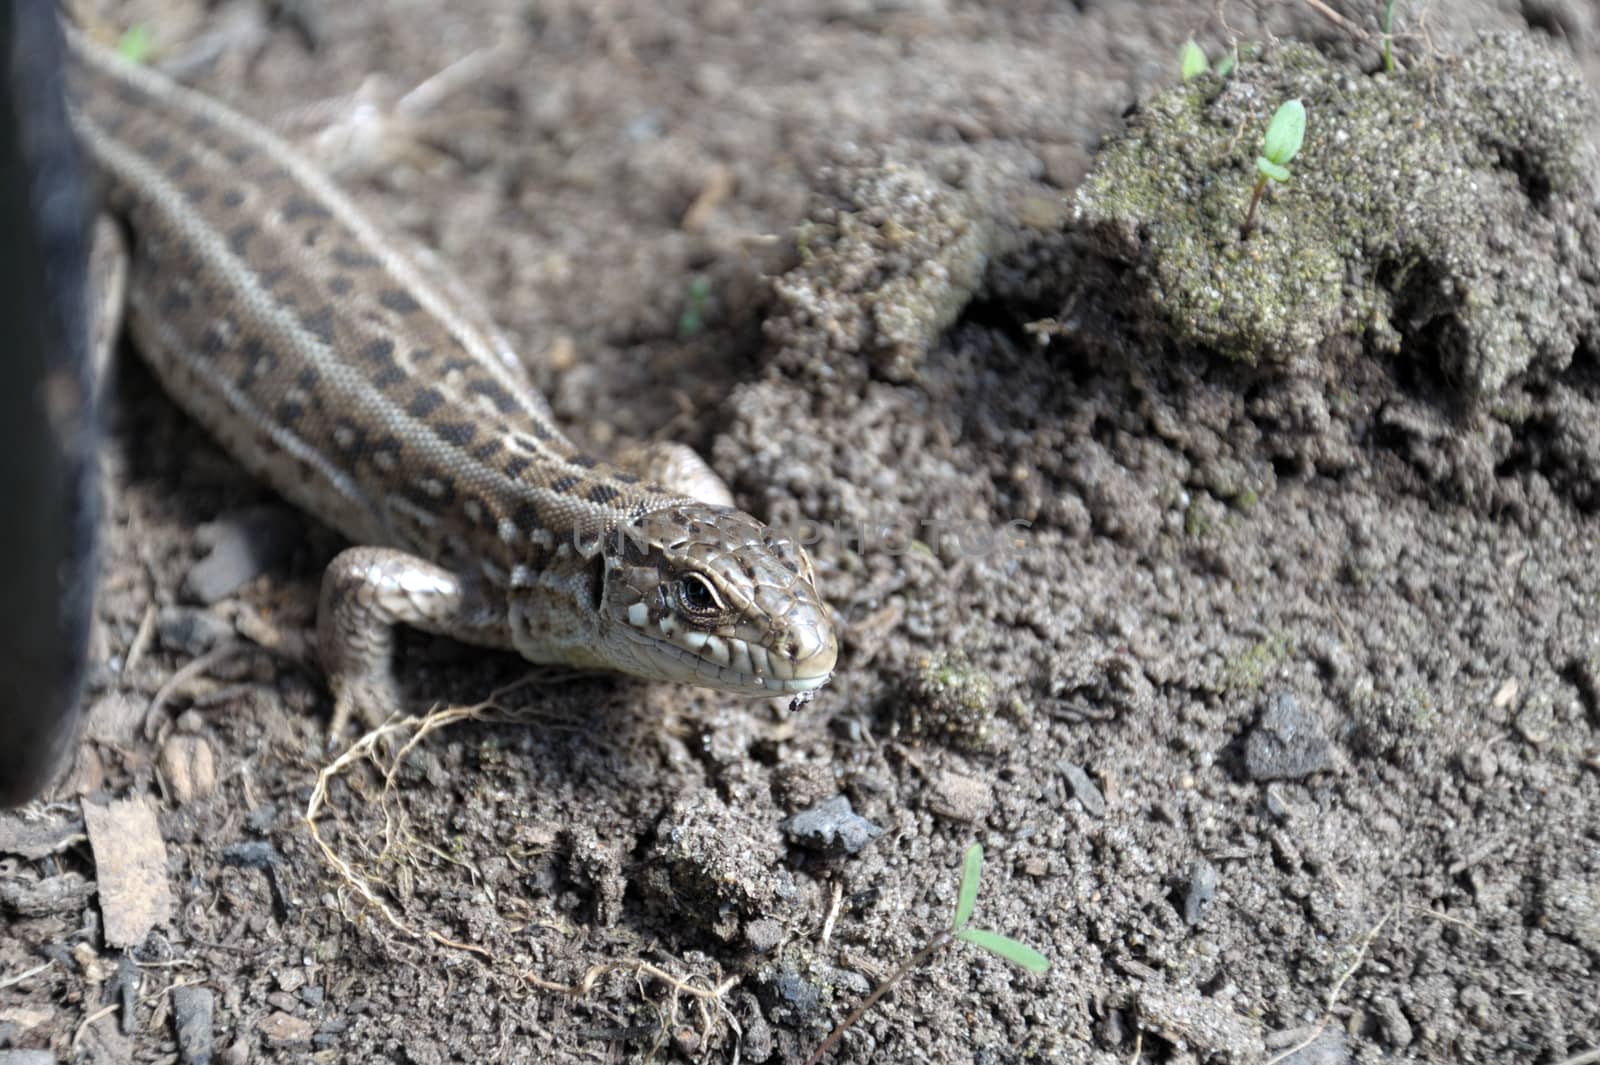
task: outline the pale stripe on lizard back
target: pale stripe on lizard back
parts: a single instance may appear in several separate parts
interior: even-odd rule
[[[581,454],[561,433],[500,334],[453,279],[384,233],[306,159],[250,119],[99,48],[69,30],[75,128],[102,176],[108,207],[133,234],[127,298],[129,332],[165,388],[247,468],[357,543],[390,549],[336,559],[324,589],[323,650],[337,696],[369,719],[392,710],[386,625],[407,623],[482,643],[515,647],[532,660],[594,665],[759,694],[809,690],[827,680],[837,647],[804,550],[739,511],[708,505]]]

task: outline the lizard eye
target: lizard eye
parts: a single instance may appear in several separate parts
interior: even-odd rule
[[[715,590],[706,579],[696,574],[688,574],[679,583],[679,601],[685,611],[691,615],[702,616],[714,615],[723,609],[723,605]]]

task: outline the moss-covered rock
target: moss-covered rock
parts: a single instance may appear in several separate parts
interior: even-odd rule
[[[972,662],[964,652],[957,650],[921,659],[903,680],[903,691],[895,702],[896,726],[900,734],[917,738],[927,738],[969,751],[987,751],[995,748],[994,721],[997,709],[996,685],[992,676]]]
[[[863,357],[874,374],[893,381],[912,381],[929,346],[949,327],[980,285],[989,252],[990,235],[972,198],[916,166],[887,162],[829,169],[821,177],[824,190],[808,221],[796,230],[798,265],[773,281],[774,307],[764,326],[768,338],[779,351],[779,360],[813,375],[828,376]]]
[[[1127,130],[1106,143],[1078,195],[1076,214],[1102,254],[1129,265],[1146,310],[1181,347],[1210,349],[1242,362],[1291,363],[1356,343],[1432,363],[1468,397],[1484,396],[1536,364],[1552,372],[1564,369],[1581,341],[1599,336],[1600,276],[1594,237],[1600,235],[1583,115],[1588,103],[1579,72],[1545,43],[1511,34],[1486,38],[1462,56],[1386,76],[1335,65],[1310,48],[1288,42],[1245,56],[1226,80],[1208,76],[1171,88],[1129,117]],[[1241,239],[1241,226],[1257,175],[1254,164],[1268,119],[1281,101],[1301,98],[1309,114],[1305,143],[1286,184],[1270,186],[1249,239]]]

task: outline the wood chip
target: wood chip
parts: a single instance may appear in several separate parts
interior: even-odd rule
[[[159,831],[155,804],[146,796],[137,796],[103,805],[84,798],[82,808],[96,866],[105,940],[112,947],[132,947],[141,944],[153,927],[169,919],[173,911],[173,901],[167,875],[165,846]]]

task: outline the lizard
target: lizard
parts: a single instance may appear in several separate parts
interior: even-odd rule
[[[402,710],[405,701],[393,663],[396,625],[517,652],[526,659],[801,702],[828,681],[837,662],[838,638],[804,545],[731,505],[651,480],[586,454],[564,435],[503,334],[454,276],[384,230],[295,148],[240,112],[92,42],[80,30],[65,24],[71,125],[101,184],[104,209],[126,239],[122,310],[134,346],[167,393],[251,473],[350,541],[321,576],[316,645],[334,701],[334,736],[354,717],[373,727]]]

